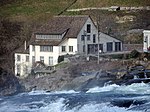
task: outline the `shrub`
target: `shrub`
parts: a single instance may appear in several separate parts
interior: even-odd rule
[[[137,58],[138,57],[140,53],[136,50],[132,50],[134,51],[131,51],[130,56],[130,58]]]
[[[60,56],[58,58],[58,63],[62,62],[63,60],[64,62],[64,55]]]
[[[111,55],[111,58],[116,59],[122,59],[123,58],[123,54],[114,54],[116,55]]]

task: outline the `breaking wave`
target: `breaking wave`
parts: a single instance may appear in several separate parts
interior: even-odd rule
[[[89,89],[87,92],[77,92],[73,90],[67,91],[48,92],[44,91],[33,91],[26,93],[22,93],[17,95],[5,97],[1,97],[0,100],[0,112],[150,112],[150,86],[149,84],[139,83],[135,83],[137,84],[133,84],[126,86],[125,85],[121,86],[113,84],[114,85],[109,85],[102,87],[97,87]]]

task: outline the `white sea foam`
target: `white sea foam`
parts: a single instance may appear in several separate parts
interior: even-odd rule
[[[115,89],[121,87],[119,85],[113,84],[112,85],[108,85],[103,87],[95,87],[88,90],[87,93],[91,93],[100,92],[104,92],[111,91]]]
[[[115,84],[111,85],[109,85],[102,87],[95,87],[88,90],[87,93],[104,92],[107,92],[111,91],[109,92],[114,91],[120,93],[126,93],[141,94],[150,94],[150,85],[149,84],[141,83],[134,83],[130,85],[124,85],[120,86]]]
[[[39,96],[37,95],[49,95],[56,94],[57,97],[57,94],[69,94],[80,93],[73,90],[69,90],[71,91],[60,91],[54,92],[38,91],[34,91],[27,93],[23,93],[15,96],[11,96],[14,98],[8,99],[6,97],[6,101],[1,102],[0,105],[0,112],[143,112],[141,111],[136,111],[128,110],[127,108],[123,108],[111,105],[110,102],[96,103],[92,101],[90,102],[86,102],[82,105],[78,105],[74,107],[70,108],[66,107],[70,104],[66,104],[66,100],[68,100],[62,97],[58,99],[57,98],[51,101],[50,101],[49,97],[43,97],[42,100],[37,101],[33,99],[33,102],[32,100],[20,101],[25,103],[18,103],[17,98],[21,97],[23,98],[18,100],[23,100],[24,95],[25,95],[27,99],[28,94],[30,96],[29,99],[33,95],[34,99],[36,97],[38,98]],[[106,92],[112,93],[112,91],[115,93],[126,94],[130,93],[137,94],[143,94],[143,95],[143,96],[139,95],[138,97],[136,95],[136,99],[139,97],[139,99],[149,99],[149,97],[148,95],[144,95],[145,94],[150,94],[150,86],[149,84],[141,83],[138,83],[129,85],[125,86],[125,85],[120,86],[115,84],[102,87],[98,87],[92,88],[87,91],[87,93]],[[129,97],[130,99],[135,97]],[[77,103],[79,102],[74,102]],[[123,98],[122,96],[121,98]],[[17,102],[15,102],[16,100]],[[113,100],[113,97],[112,98]]]
[[[92,102],[88,104],[84,104],[84,105],[80,107],[81,106],[77,106],[71,109],[67,109],[67,108],[64,102],[65,99],[63,98],[61,98],[53,102],[50,102],[50,103],[39,108],[36,108],[36,105],[35,108],[32,108],[28,107],[29,104],[23,104],[17,105],[7,102],[7,105],[3,105],[0,109],[0,112],[143,112],[141,111],[134,111],[128,110],[124,108],[120,108],[115,106],[112,106],[108,103],[106,103],[96,104]],[[37,103],[35,102],[31,102],[30,104],[34,103]]]
[[[63,90],[65,91],[56,91],[51,93],[56,94],[68,94],[79,93],[78,91],[70,90],[66,91],[68,90]]]
[[[67,91],[68,90],[60,91],[56,91],[50,92],[39,90],[41,91],[32,91],[27,94],[30,95],[39,95],[44,94],[44,95],[57,94],[67,94],[80,93],[78,92],[73,90],[69,90]],[[25,94],[26,94],[26,93],[25,92]]]

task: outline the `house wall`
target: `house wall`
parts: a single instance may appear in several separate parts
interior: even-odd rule
[[[78,35],[77,40],[78,38],[77,42],[78,46],[78,53],[81,54],[88,54],[86,53],[88,52],[83,52],[83,47],[85,44],[85,51],[87,51],[88,47],[88,44],[96,44],[94,45],[98,44],[98,31],[93,22],[90,18],[86,21],[86,22]],[[113,51],[115,51],[115,42],[121,42],[121,51],[122,49],[122,43],[121,41],[110,36],[103,33],[99,32],[99,44],[103,44],[103,52],[107,52],[107,42],[112,42],[113,44]],[[84,32],[86,31],[87,25],[87,24],[91,24],[91,33],[86,33],[85,38],[85,40],[83,41],[81,40],[81,36],[85,34]],[[96,37],[95,43],[93,43],[93,37],[94,33],[96,35],[95,39]],[[87,35],[90,35],[90,40],[87,40]]]
[[[112,42],[113,44],[113,51],[115,51],[115,42],[121,42],[121,51],[122,49],[122,42],[121,41],[110,36],[103,33],[99,33],[99,43],[102,44],[103,44],[103,52],[107,52],[107,44],[108,42]]]
[[[21,77],[26,76],[30,73],[30,69],[29,62],[26,61],[26,56],[29,56],[29,54],[15,53],[15,75],[19,74]],[[18,56],[20,56],[20,60],[18,62],[17,57]],[[20,71],[18,71],[17,66],[20,66]],[[30,61],[30,60],[29,59],[29,61]]]
[[[62,42],[60,43],[59,48],[59,55],[73,54],[76,54],[77,52],[77,38],[68,38],[66,39]],[[69,52],[69,46],[73,46],[73,52]],[[66,46],[66,51],[64,52],[62,52],[62,46]]]
[[[44,58],[44,63],[47,65],[49,65],[49,57],[53,57],[53,65],[57,64],[59,53],[59,47],[57,46],[53,46],[53,52],[41,52],[40,50],[40,46],[36,45],[35,47],[35,51],[32,51],[33,45],[30,45],[30,61],[31,65],[33,62],[32,61],[32,57],[35,56],[35,62],[38,61],[40,61],[40,56],[43,56]]]
[[[98,31],[93,22],[89,17],[87,21],[86,21],[78,35],[77,40],[78,38],[77,42],[78,46],[78,53],[82,54],[86,54],[85,53],[84,51],[83,53],[83,45],[85,45],[85,52],[87,50],[87,44],[93,44],[93,34],[97,35],[96,36],[96,42],[99,40],[97,39],[98,35],[97,37]],[[87,28],[87,24],[90,24],[91,26],[91,33],[85,33],[85,32]],[[85,39],[85,41],[81,41],[81,36],[84,35],[85,35]],[[91,35],[90,36],[90,40],[87,40],[87,36],[86,35]]]
[[[148,49],[150,46],[150,30],[144,30],[143,33],[143,51],[145,52],[149,52],[150,48],[148,51]]]

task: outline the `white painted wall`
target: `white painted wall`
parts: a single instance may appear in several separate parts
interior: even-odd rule
[[[18,72],[20,75],[21,77],[26,76],[30,73],[30,69],[29,62],[26,62],[26,56],[29,56],[29,54],[15,53],[15,74],[16,76]],[[17,65],[21,65],[20,66],[21,71],[19,72],[17,70]],[[17,61],[17,55],[20,55],[20,61]],[[25,66],[27,66],[28,71],[27,72],[26,74],[25,70]],[[30,62],[30,59],[29,60]]]
[[[77,52],[77,38],[68,38],[66,39],[62,42],[60,43],[59,48],[59,55],[73,54],[76,54]],[[62,52],[62,46],[66,46],[66,52]],[[73,46],[73,52],[69,52],[69,46]]]
[[[40,61],[40,56],[43,56],[44,58],[44,63],[47,65],[49,65],[49,57],[53,57],[53,64],[56,65],[58,60],[59,52],[59,47],[57,46],[53,46],[53,52],[41,52],[40,50],[40,46],[36,45],[35,47],[35,51],[32,51],[32,49],[33,45],[30,45],[30,61],[31,59],[30,63],[32,64],[32,56],[35,56],[35,61]]]
[[[148,48],[150,47],[150,30],[144,30],[143,33],[143,50],[144,52],[148,52]],[[147,39],[146,40],[146,38],[147,38]]]

